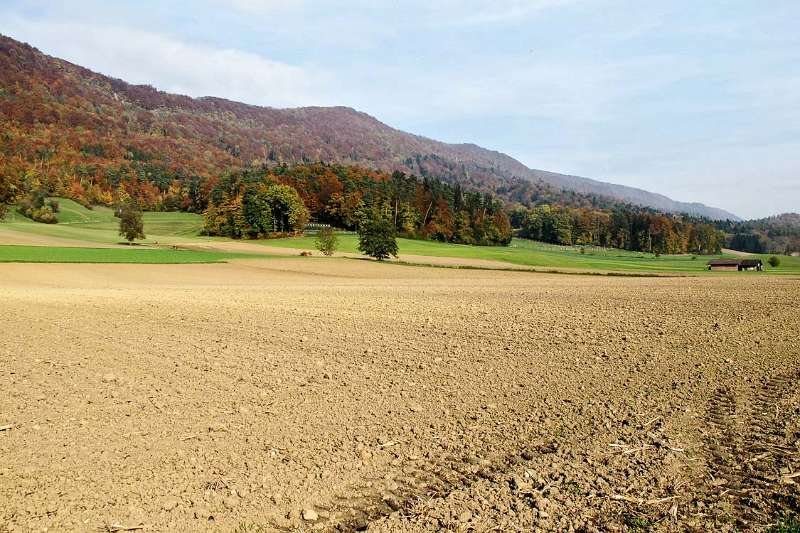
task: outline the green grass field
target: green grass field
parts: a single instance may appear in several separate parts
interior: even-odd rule
[[[100,263],[110,263],[173,264],[218,262],[241,257],[253,257],[253,255],[224,252],[143,248],[122,246],[118,248],[97,248],[92,245],[120,243],[123,239],[118,235],[119,219],[113,216],[112,208],[96,207],[90,210],[69,199],[59,198],[58,224],[43,224],[34,222],[18,214],[12,210],[0,224],[0,262]],[[148,212],[143,214],[144,227],[147,238],[139,242],[146,244],[168,244],[176,242],[205,242],[213,239],[199,236],[202,225],[202,216],[190,213],[170,212]],[[85,243],[87,247],[35,246],[2,245],[2,229],[46,238],[65,239]]]
[[[55,238],[53,244],[58,245],[58,238],[85,243],[85,248],[73,248],[42,246],[2,246],[0,261],[73,262],[170,262],[183,263],[217,261],[243,255],[217,252],[192,252],[161,249],[151,250],[138,248],[98,249],[92,245],[119,243],[118,222],[110,208],[99,207],[89,210],[73,201],[60,198],[59,224],[48,225],[34,222],[12,211],[0,223],[0,245],[4,244],[2,229],[44,238]],[[406,239],[398,239],[401,258],[409,255],[489,260],[544,269],[569,269],[648,273],[690,273],[722,275],[747,275],[751,273],[721,272],[710,273],[705,269],[710,256],[661,256],[621,250],[587,247],[582,255],[578,247],[563,247],[515,238],[510,247],[482,247]],[[197,214],[174,212],[148,212],[144,215],[145,244],[198,243],[230,242],[230,239],[200,236],[203,218]],[[314,250],[314,236],[244,242],[271,247]],[[800,274],[800,257],[781,257],[780,268],[766,268],[771,274]],[[350,234],[339,234],[339,251],[357,253],[357,236]],[[766,263],[767,255],[754,255]],[[414,262],[425,263],[424,259],[414,258]]]
[[[658,258],[651,254],[614,249],[587,247],[582,255],[579,248],[559,246],[516,238],[509,247],[484,247],[405,239],[397,239],[401,260],[403,255],[432,256],[501,261],[517,265],[548,268],[561,268],[650,273],[678,273],[682,272],[707,273],[706,263],[710,258],[723,256],[698,256],[694,259],[689,255],[665,255]],[[314,236],[258,241],[261,245],[314,250]],[[800,274],[800,258],[781,256],[781,266],[775,269],[766,267],[771,273]],[[353,235],[339,235],[339,251],[357,253],[357,237]],[[714,272],[710,274],[741,274],[737,273]],[[770,256],[766,256],[759,256],[764,262]]]
[[[31,221],[12,210],[7,215],[0,227],[29,234],[104,244],[118,243],[122,240],[118,233],[119,219],[113,216],[113,209],[105,207],[95,207],[91,211],[69,199],[59,198],[60,210],[56,215],[59,222],[55,224],[43,224]],[[142,215],[147,238],[137,242],[148,243],[167,243],[194,241],[207,241],[212,239],[199,236],[203,223],[202,215],[178,212],[147,212]]]
[[[243,254],[186,250],[135,248],[94,248],[0,245],[0,263],[16,262],[27,263],[125,263],[148,264],[178,264],[222,262],[229,259],[253,257],[253,254]]]

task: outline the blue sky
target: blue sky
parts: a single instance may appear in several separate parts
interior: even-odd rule
[[[701,201],[751,218],[800,209],[800,1],[735,1],[498,0],[326,1],[303,0],[81,1],[4,0],[0,7],[0,32],[31,43],[45,52],[125,80],[194,96],[215,95],[255,104],[288,107],[303,105],[346,105],[362,110],[399,129],[450,142],[471,142],[512,155],[530,167],[575,174],[639,187],[686,201]]]

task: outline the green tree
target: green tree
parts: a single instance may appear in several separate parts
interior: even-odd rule
[[[28,196],[20,201],[17,207],[17,212],[28,218],[40,223],[53,224],[58,222],[57,218],[51,206],[45,204],[46,198],[46,193],[40,189],[35,189],[30,192]]]
[[[41,189],[37,189],[32,191],[31,190],[30,198],[33,208],[40,209],[45,207],[47,196],[46,192]]]
[[[315,248],[327,256],[332,256],[338,246],[338,238],[333,229],[329,227],[325,227],[319,231],[315,240]]]
[[[359,244],[358,249],[362,252],[381,261],[391,256],[397,257],[398,249],[396,238],[396,230],[393,221],[389,215],[379,208],[375,207],[365,211],[358,227]]]
[[[403,203],[399,205],[399,209],[397,215],[397,221],[396,226],[401,233],[408,235],[414,235],[418,226],[421,217],[416,208],[408,204]]]
[[[245,230],[248,236],[252,238],[256,238],[260,235],[266,235],[274,231],[272,211],[267,194],[267,187],[263,187],[256,188],[248,188],[244,193],[242,197],[240,213],[246,224]]]
[[[776,256],[770,256],[767,262],[770,266],[774,268],[777,268],[780,264],[780,258]]]
[[[544,217],[549,214],[550,209],[548,205],[543,206],[539,206],[530,211],[527,218],[523,221],[522,235],[526,238],[539,241],[545,240],[544,233]]]
[[[261,185],[248,188],[243,195],[241,213],[247,225],[245,233],[253,237],[264,235],[274,232],[295,232],[301,230],[308,220],[309,213],[296,189],[287,185]]]
[[[119,227],[119,235],[125,237],[130,244],[134,239],[144,239],[145,235],[143,229],[143,224],[142,213],[137,202],[133,200],[131,200],[120,205],[118,212],[120,220]]]
[[[295,232],[303,229],[309,217],[309,213],[296,189],[287,185],[272,185],[267,187],[264,196],[266,203],[270,208],[272,213],[272,230],[280,232]]]
[[[20,187],[18,181],[7,174],[0,174],[0,219],[2,219],[8,208],[8,206],[14,203],[20,191]]]
[[[553,218],[553,230],[556,244],[571,245],[572,243],[572,224],[568,213],[560,210]]]
[[[235,238],[247,237],[258,238],[277,232],[294,233],[302,230],[308,219],[309,213],[296,189],[287,185],[261,184],[250,184],[245,187],[231,186],[229,192],[225,190],[215,191],[215,196],[205,213],[204,235],[223,235]],[[245,189],[240,194],[238,189]]]

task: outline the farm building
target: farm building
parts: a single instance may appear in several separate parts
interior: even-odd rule
[[[757,271],[763,271],[763,266],[762,261],[758,259],[715,259],[707,262],[708,270],[715,270],[748,271],[754,270]]]
[[[740,261],[739,270],[748,270],[763,271],[763,264],[761,260],[757,259],[744,259]]]

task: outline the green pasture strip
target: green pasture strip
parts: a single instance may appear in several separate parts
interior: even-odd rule
[[[0,262],[31,263],[123,263],[146,264],[181,264],[222,262],[230,259],[241,258],[260,258],[264,257],[251,254],[244,254],[187,250],[153,249],[132,247],[108,248],[54,247],[40,246],[30,246],[0,245]]]

